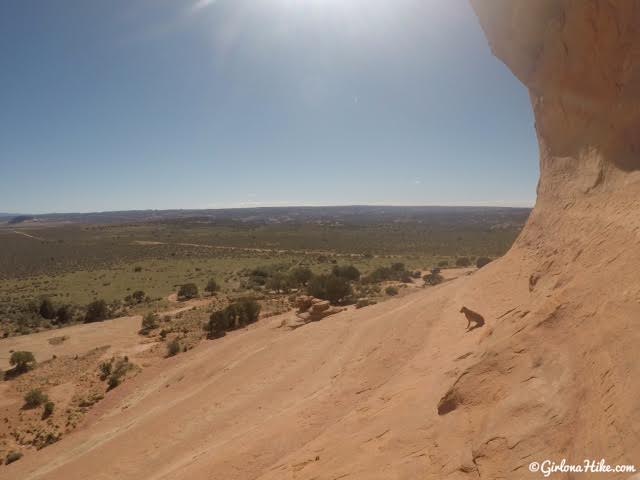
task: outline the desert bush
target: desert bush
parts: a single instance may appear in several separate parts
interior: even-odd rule
[[[205,292],[212,294],[218,292],[220,288],[218,284],[215,279],[211,278],[208,282],[205,288]]]
[[[39,307],[39,312],[40,316],[44,318],[49,320],[53,320],[56,316],[56,311],[51,300],[45,297],[41,301]]]
[[[228,328],[228,320],[226,315],[224,311],[217,311],[212,313],[208,322],[204,328],[207,333],[207,339],[215,339],[224,337]]]
[[[141,266],[138,266],[134,267],[134,272],[136,272],[137,273],[142,271],[142,267]]]
[[[73,308],[69,305],[61,305],[56,312],[56,319],[58,323],[67,323],[73,321]]]
[[[105,380],[111,375],[112,371],[112,362],[102,362],[99,367],[101,380]]]
[[[5,459],[5,465],[8,465],[22,458],[23,454],[19,452],[11,451],[13,452],[8,453]]]
[[[438,262],[438,267],[439,267],[443,268],[448,266],[449,264],[450,263],[446,260],[445,260]]]
[[[412,272],[407,271],[403,263],[395,263],[388,267],[379,267],[362,280],[366,283],[377,283],[387,281],[401,281],[405,283],[412,283]]]
[[[333,274],[315,275],[310,281],[308,287],[308,293],[314,297],[329,301],[334,304],[347,301],[352,294],[353,291],[349,281],[342,277],[339,277]]]
[[[398,288],[397,288],[393,286],[388,286],[387,288],[386,286],[385,293],[389,296],[394,296],[399,294]]]
[[[108,308],[106,303],[104,300],[98,299],[88,304],[86,308],[85,319],[85,323],[97,322],[106,320],[109,316]]]
[[[42,418],[47,418],[52,415],[55,407],[55,403],[49,400],[44,403],[44,407],[43,411]]]
[[[467,257],[459,257],[456,261],[456,266],[459,267],[469,267],[471,264],[471,262],[469,258]]]
[[[33,389],[25,394],[24,399],[25,403],[23,407],[28,409],[35,408],[49,401],[47,395],[43,393],[40,389]]]
[[[255,300],[251,298],[240,298],[222,310],[211,313],[209,321],[205,326],[207,333],[207,338],[213,339],[223,337],[226,331],[237,329],[256,322],[258,320],[261,308],[259,303]]]
[[[123,359],[118,360],[115,364],[111,366],[111,372],[108,378],[108,389],[110,390],[116,387],[120,384],[127,373],[133,366],[128,362],[128,357],[124,357]]]
[[[476,265],[478,269],[479,269],[485,266],[491,262],[492,261],[490,258],[486,257],[479,257],[476,261]]]
[[[10,365],[13,366],[16,373],[21,373],[25,372],[34,366],[35,366],[36,362],[35,358],[32,352],[26,351],[16,351],[11,354],[10,361]]]
[[[313,275],[312,271],[308,268],[304,267],[297,267],[290,271],[290,276],[294,283],[299,286],[306,286],[309,281]]]
[[[157,328],[158,324],[158,318],[157,314],[153,312],[149,312],[143,317],[140,331],[138,332],[141,334],[146,335],[153,329]]]
[[[188,283],[181,286],[179,290],[177,295],[179,300],[186,300],[194,298],[198,296],[198,287],[193,283]]]
[[[132,300],[136,303],[141,303],[145,300],[146,296],[145,292],[141,290],[134,291],[131,295]]]
[[[438,269],[433,269],[430,273],[425,275],[423,278],[425,285],[429,285],[434,286],[439,284],[443,282],[444,281],[444,277],[440,274],[440,270]]]
[[[346,266],[334,266],[332,270],[332,274],[338,277],[344,278],[349,281],[356,281],[360,279],[361,273],[356,267],[352,265]]]
[[[167,357],[175,356],[177,354],[181,351],[181,347],[179,341],[176,339],[172,339],[167,345]]]

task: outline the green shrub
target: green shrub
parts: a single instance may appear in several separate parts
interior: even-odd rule
[[[5,459],[5,465],[8,465],[20,459],[23,455],[22,453],[13,451],[13,452],[8,453]]]
[[[43,418],[47,418],[52,415],[55,406],[54,402],[53,402],[49,400],[44,403],[43,415],[42,416]]]
[[[471,264],[471,262],[469,258],[467,257],[459,257],[456,261],[456,266],[459,267],[469,267]]]
[[[261,307],[259,303],[253,299],[249,298],[240,298],[222,310],[211,313],[209,321],[205,326],[207,333],[207,338],[212,339],[223,337],[227,331],[242,328],[252,323],[255,323],[259,318]]]
[[[485,266],[490,263],[491,263],[492,260],[490,258],[486,257],[479,257],[476,261],[476,265],[478,269],[479,269]]]
[[[229,326],[227,317],[224,311],[217,311],[212,313],[208,322],[205,326],[205,330],[207,333],[207,338],[211,339],[215,339],[224,337]]]
[[[43,298],[40,304],[39,308],[39,312],[40,316],[44,318],[49,320],[53,320],[56,316],[56,311],[53,304],[49,298]]]
[[[220,288],[218,284],[215,279],[211,278],[208,282],[205,288],[205,292],[212,294],[218,292]]]
[[[438,267],[439,267],[443,268],[448,266],[449,264],[450,263],[446,260],[445,260],[438,262]]]
[[[13,366],[16,373],[23,373],[35,366],[36,362],[35,358],[32,352],[26,351],[16,351],[11,354],[10,361],[10,365]]]
[[[387,288],[386,286],[385,293],[389,296],[393,296],[398,295],[399,292],[397,288],[393,286],[388,286]]]
[[[133,292],[131,296],[132,300],[136,303],[141,303],[145,300],[146,296],[145,292],[141,290],[136,290],[138,291]]]
[[[316,275],[310,280],[308,288],[308,293],[314,297],[329,301],[334,304],[347,301],[352,294],[353,290],[349,282],[344,278],[331,274],[329,275]]]
[[[87,305],[86,309],[85,318],[85,323],[97,322],[106,320],[109,316],[108,308],[106,302],[100,299],[94,301]]]
[[[179,290],[177,295],[179,300],[186,300],[198,297],[198,287],[193,283],[188,283],[181,286]]]
[[[40,389],[31,389],[24,397],[24,402],[25,400],[24,408],[31,409],[39,406],[48,401],[47,395],[43,393]]]
[[[412,283],[412,272],[407,271],[403,263],[395,263],[389,267],[379,267],[369,274],[363,281],[366,283],[377,283],[387,281],[401,281],[405,283]]]
[[[179,341],[176,339],[171,340],[167,345],[167,357],[175,356],[177,354],[181,351],[181,347]]]

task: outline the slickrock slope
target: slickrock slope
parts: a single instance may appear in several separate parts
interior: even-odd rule
[[[494,51],[530,89],[541,149],[541,178],[537,205],[526,228],[509,254],[472,275],[372,307],[344,312],[292,331],[278,328],[283,318],[274,317],[218,341],[206,342],[145,372],[110,393],[91,415],[86,426],[44,450],[0,470],[0,478],[43,479],[452,479],[543,478],[528,471],[529,461],[604,459],[610,464],[640,464],[640,189],[638,148],[640,85],[640,6],[636,1],[542,0],[474,0],[473,5]],[[487,326],[464,334],[465,319],[458,312],[462,304],[485,315]],[[556,474],[555,479],[629,478],[630,474]]]

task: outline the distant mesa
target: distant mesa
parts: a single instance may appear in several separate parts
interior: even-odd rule
[[[8,224],[14,225],[29,221],[34,220],[34,216],[24,215],[20,215],[12,218],[8,221]]]

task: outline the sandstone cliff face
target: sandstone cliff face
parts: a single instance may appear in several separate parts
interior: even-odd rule
[[[549,197],[572,197],[612,183],[618,184],[621,174],[640,170],[640,8],[640,3],[633,0],[606,1],[599,0],[472,0],[472,4],[494,52],[530,90],[541,151],[541,166],[540,201],[544,202]],[[635,174],[623,182],[638,181]]]
[[[610,463],[638,463],[640,452],[640,385],[628,379],[639,377],[640,280],[636,271],[640,268],[640,14],[640,2],[629,0],[471,0],[493,51],[529,89],[539,138],[541,174],[536,207],[520,238],[507,256],[479,273],[465,295],[476,295],[496,318],[491,335],[479,342],[480,359],[463,371],[445,397],[456,399],[461,411],[470,427],[459,432],[470,439],[475,472],[482,478],[538,478],[526,472],[527,460],[605,458]],[[496,310],[499,298],[511,301],[515,310],[502,314]],[[618,474],[610,478],[628,479],[629,474]]]

